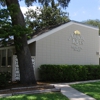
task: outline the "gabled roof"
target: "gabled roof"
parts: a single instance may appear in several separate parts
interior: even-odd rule
[[[67,23],[66,23],[55,28],[47,32],[45,32],[42,34],[37,35],[31,39],[29,41],[28,39],[28,44],[30,44],[41,39],[50,35],[64,28],[74,24],[82,26],[88,28],[96,30],[100,30],[98,29],[100,28],[88,25],[85,24],[80,22],[75,21],[71,21]]]

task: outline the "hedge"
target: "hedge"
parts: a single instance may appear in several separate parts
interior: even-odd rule
[[[41,65],[39,69],[39,75],[41,80],[43,81],[58,82],[65,82],[80,81],[91,80],[100,79],[100,66],[98,65]]]

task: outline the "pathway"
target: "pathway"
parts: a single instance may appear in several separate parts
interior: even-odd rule
[[[62,94],[69,98],[69,100],[97,100],[89,96],[84,94],[85,93],[82,93],[71,87],[69,85],[73,84],[86,83],[92,82],[96,82],[100,81],[100,80],[89,80],[87,81],[81,81],[75,82],[65,83],[51,84],[53,85],[57,88],[61,88],[61,90]]]

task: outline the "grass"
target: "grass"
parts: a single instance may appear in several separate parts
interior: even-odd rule
[[[49,93],[38,94],[28,95],[19,95],[13,96],[2,98],[0,98],[0,100],[69,100],[69,99],[60,93],[51,93],[53,92]]]
[[[100,100],[100,82],[95,82],[91,83],[77,84],[71,85],[71,87],[72,87],[90,96],[96,99],[96,100]]]

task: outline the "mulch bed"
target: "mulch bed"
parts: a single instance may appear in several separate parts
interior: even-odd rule
[[[52,85],[50,85],[47,83],[37,82],[37,85],[32,84],[34,85],[24,85],[17,82],[16,82],[14,83],[9,84],[9,86],[7,87],[0,88],[0,94],[6,94],[19,92],[28,91],[40,90],[51,89],[56,88]]]

